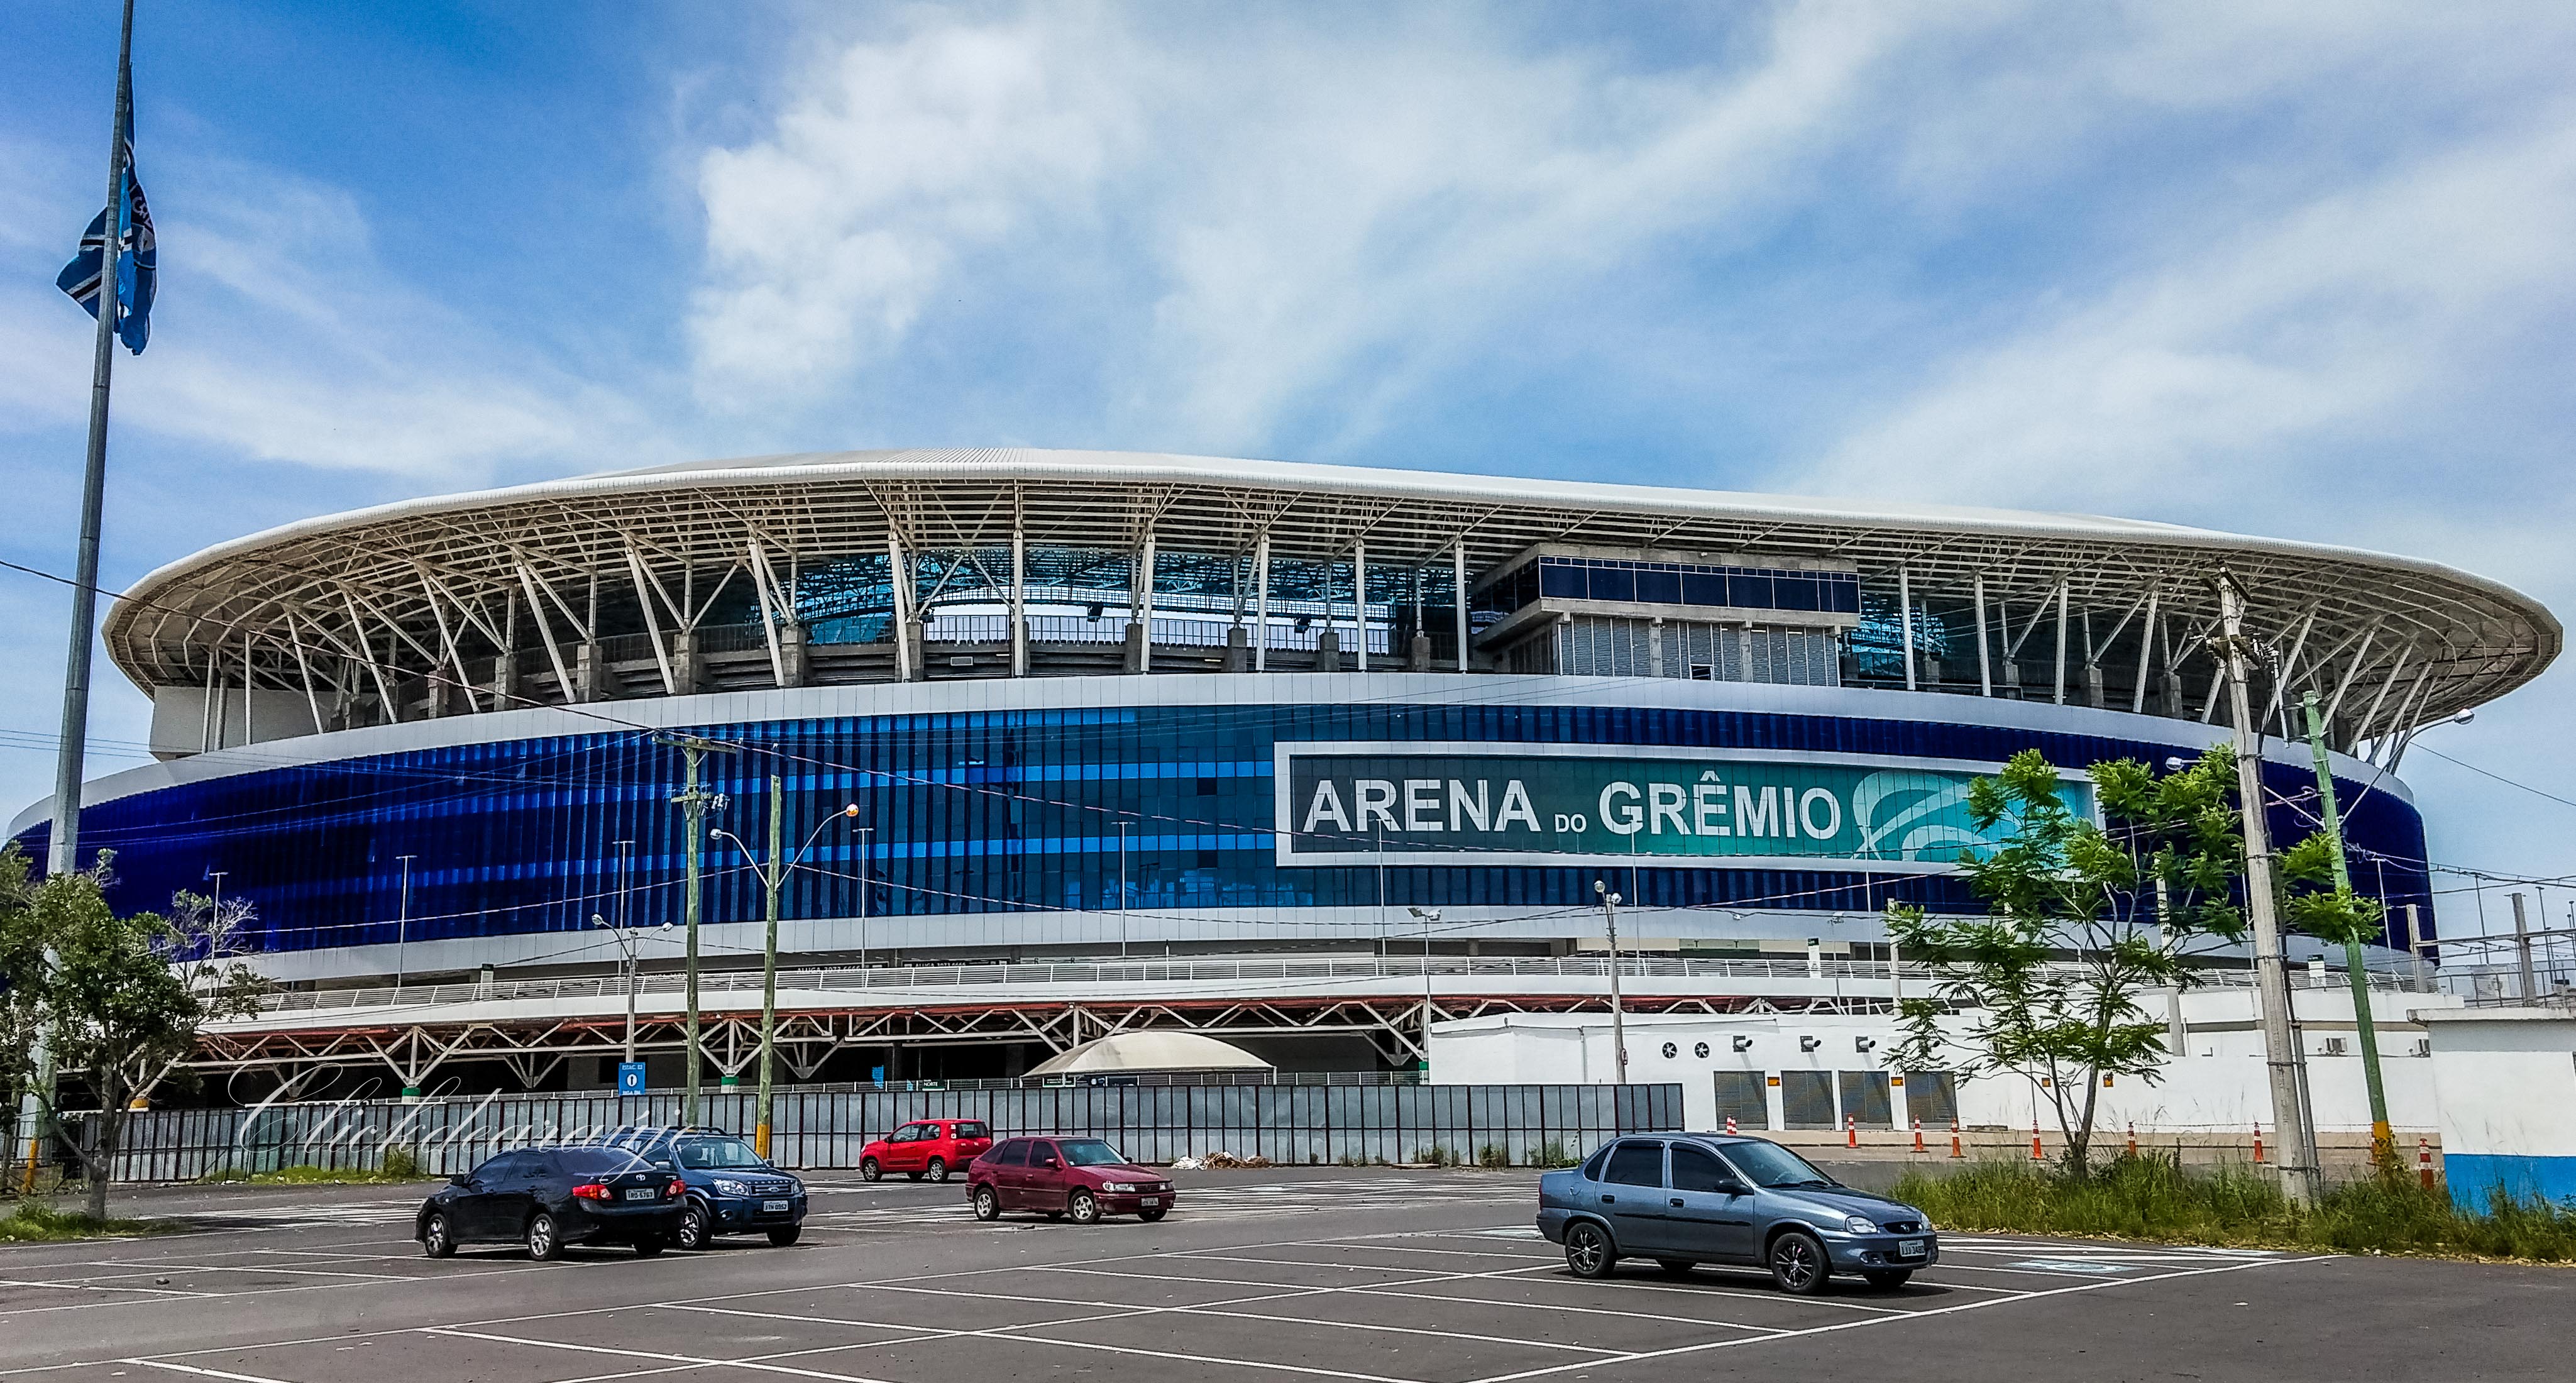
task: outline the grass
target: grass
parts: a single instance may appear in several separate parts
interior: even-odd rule
[[[311,1165],[288,1166],[264,1172],[248,1172],[237,1169],[223,1169],[199,1179],[208,1183],[260,1185],[342,1185],[399,1183],[429,1179],[411,1148],[398,1145],[385,1148],[379,1168],[327,1168]]]
[[[2498,1196],[2484,1215],[2462,1211],[2439,1189],[2426,1191],[2410,1178],[2372,1178],[2330,1188],[2313,1208],[2290,1205],[2272,1175],[2241,1167],[2185,1172],[2171,1156],[2120,1156],[2085,1178],[2020,1162],[1980,1162],[1945,1175],[1908,1171],[1890,1194],[1920,1208],[1944,1228],[2136,1239],[2209,1245],[2503,1258],[2553,1262],[2576,1262],[2576,1209]]]
[[[86,1214],[60,1210],[45,1204],[30,1201],[20,1203],[13,1213],[0,1217],[0,1243],[29,1243],[73,1241],[92,1238],[172,1232],[183,1227],[166,1221],[119,1219],[94,1220]]]

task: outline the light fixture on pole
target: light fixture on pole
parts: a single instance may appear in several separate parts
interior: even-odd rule
[[[822,832],[836,821],[856,818],[859,808],[852,803],[817,824],[792,859],[781,856],[781,834],[784,816],[783,778],[774,774],[769,778],[767,859],[765,864],[737,834],[719,827],[712,834],[730,840],[741,850],[765,889],[765,921],[762,1021],[759,1054],[760,1068],[755,1121],[755,1152],[765,1160],[770,1154],[774,1087],[777,955],[781,892],[786,874],[796,866]]]
[[[417,856],[413,854],[404,854],[397,857],[402,866],[398,913],[397,962],[396,990],[398,994],[407,979],[407,931],[412,865]]]
[[[590,920],[592,925],[608,930],[618,943],[623,954],[622,970],[625,983],[626,1013],[622,1063],[630,1068],[637,1060],[637,976],[638,961],[634,938],[628,929],[612,925],[595,911]]]
[[[1424,924],[1422,974],[1423,986],[1422,1048],[1424,1070],[1427,1076],[1429,1065],[1428,1058],[1432,1024],[1435,1011],[1432,985],[1431,952],[1432,929],[1441,921],[1441,910],[1414,906],[1407,908],[1411,915]]]
[[[1616,909],[1623,899],[1619,893],[1608,891],[1605,882],[1596,879],[1594,890],[1604,910],[1609,950],[1608,983],[1613,1029],[1616,1083],[1623,1086],[1627,1083],[1627,1052],[1624,1039],[1624,1019],[1619,976],[1619,953]]]

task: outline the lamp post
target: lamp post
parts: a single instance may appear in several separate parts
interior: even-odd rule
[[[626,1012],[623,1063],[630,1064],[636,1062],[637,1022],[637,955],[634,940],[629,930],[621,926],[613,926],[595,911],[591,919],[592,925],[608,930],[617,941],[623,954],[622,972],[625,983]]]
[[[398,913],[397,974],[396,990],[398,994],[407,979],[407,933],[408,909],[412,865],[417,856],[413,854],[398,855],[402,868]]]
[[[766,865],[737,834],[719,827],[712,833],[730,840],[741,850],[765,888],[765,931],[760,1065],[755,1124],[755,1153],[765,1160],[770,1155],[774,1086],[777,948],[781,890],[786,873],[794,868],[821,833],[835,821],[856,818],[859,808],[852,803],[816,825],[792,859],[782,857],[781,834],[784,817],[783,778],[773,774],[769,781],[767,860]]]
[[[1609,955],[1608,977],[1614,1040],[1616,1083],[1623,1086],[1627,1083],[1627,1055],[1624,1039],[1624,1019],[1619,977],[1619,954],[1616,910],[1622,899],[1619,893],[1608,891],[1605,882],[1596,879],[1594,889],[1603,906],[1608,935]]]
[[[705,815],[710,808],[722,805],[724,797],[701,789],[702,762],[708,751],[739,755],[741,747],[691,735],[656,734],[655,742],[682,750],[685,762],[684,789],[669,800],[681,808],[686,822],[684,916],[686,930],[683,1123],[692,1127],[699,1123],[703,1055],[700,1042],[699,933],[702,905],[702,851]]]
[[[859,854],[858,894],[859,958],[863,989],[869,986],[867,925],[869,918],[869,891],[873,827],[863,827],[858,830],[861,840]]]
[[[1424,924],[1422,973],[1423,983],[1423,1064],[1426,1077],[1429,1069],[1429,1045],[1434,1014],[1434,999],[1432,986],[1431,949],[1432,930],[1441,921],[1442,913],[1437,909],[1428,909],[1416,906],[1408,909],[1413,916]]]

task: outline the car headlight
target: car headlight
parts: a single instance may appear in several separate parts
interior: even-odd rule
[[[1137,1191],[1139,1188],[1137,1184],[1129,1182],[1106,1182],[1102,1184],[1102,1190],[1113,1193],[1127,1193]]]
[[[1844,1223],[1848,1232],[1856,1234],[1873,1234],[1878,1232],[1878,1226],[1871,1220],[1857,1216],[1849,1216]]]
[[[714,1179],[711,1184],[713,1189],[721,1195],[740,1197],[751,1195],[751,1189],[746,1183],[729,1179]]]

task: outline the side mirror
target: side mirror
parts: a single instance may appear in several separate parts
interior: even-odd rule
[[[465,1173],[451,1174],[447,1179],[449,1185],[461,1188],[471,1184],[471,1177]]]
[[[1734,1196],[1750,1194],[1753,1189],[1743,1182],[1730,1180],[1718,1184],[1717,1191],[1725,1195]]]
[[[1062,1166],[1058,1157],[1048,1156],[1040,1159],[1037,1165],[1045,1169],[1058,1169]]]

